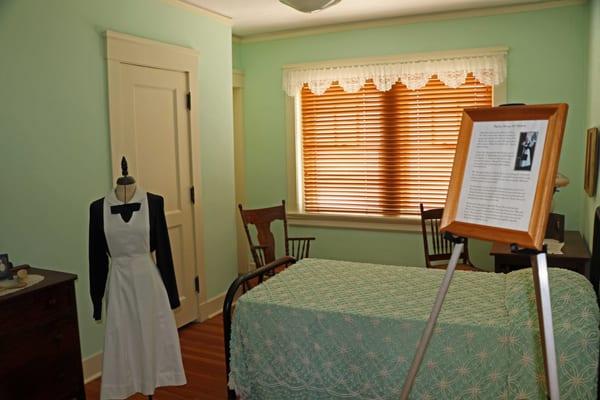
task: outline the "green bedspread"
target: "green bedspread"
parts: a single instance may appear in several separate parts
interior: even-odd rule
[[[444,273],[439,270],[314,259],[305,259],[243,295],[237,302],[231,338],[231,371],[229,384],[245,399],[397,399]],[[411,399],[544,399],[543,367],[531,269],[506,274],[456,272],[423,363],[412,391]],[[550,269],[550,280],[561,395],[565,399],[595,399],[599,340],[599,313],[592,287],[583,276],[561,269]]]

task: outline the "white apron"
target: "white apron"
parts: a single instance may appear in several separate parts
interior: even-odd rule
[[[112,191],[105,197],[103,214],[104,230],[111,259],[106,295],[107,303],[107,317],[105,333],[101,389],[101,400],[124,399],[138,392],[148,395],[153,394],[156,387],[184,385],[186,381],[181,356],[178,334],[166,291],[158,270],[150,252],[150,230],[148,204],[146,192],[138,188],[130,203],[140,202],[141,206],[140,210],[134,212],[129,222],[125,222],[119,214],[111,214],[110,206],[123,204]]]

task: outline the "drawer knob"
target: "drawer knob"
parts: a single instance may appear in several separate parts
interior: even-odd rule
[[[59,333],[54,336],[55,341],[61,341],[64,337],[65,336],[61,333]]]
[[[48,300],[48,304],[52,306],[56,305],[57,301],[56,298],[52,297],[54,298],[51,298]]]

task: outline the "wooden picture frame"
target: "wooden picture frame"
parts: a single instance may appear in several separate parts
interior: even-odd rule
[[[445,207],[440,229],[460,236],[519,245],[523,247],[541,250],[550,210],[568,108],[568,104],[548,104],[464,109]]]
[[[598,128],[594,127],[587,130],[586,143],[586,147],[584,185],[584,189],[589,196],[594,196],[596,192],[597,179],[598,175],[598,155],[599,151],[598,146]]]

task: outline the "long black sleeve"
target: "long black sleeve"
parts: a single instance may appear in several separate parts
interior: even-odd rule
[[[93,202],[90,206],[89,237],[89,269],[90,293],[93,305],[93,318],[100,321],[102,312],[102,302],[104,295],[108,272],[108,250],[103,225],[103,198]]]
[[[148,193],[148,197],[151,213],[154,209],[153,216],[154,224],[151,224],[151,234],[154,238],[154,247],[156,258],[156,263],[167,292],[171,308],[174,309],[180,306],[180,303],[176,280],[168,231],[164,210],[164,199],[160,196]]]

